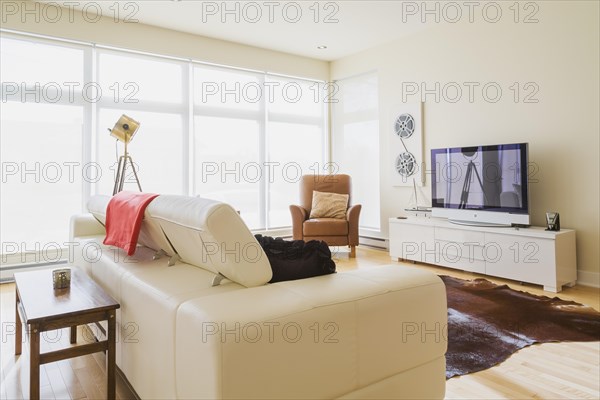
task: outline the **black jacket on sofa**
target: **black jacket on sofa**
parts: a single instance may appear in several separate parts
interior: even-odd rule
[[[323,241],[312,240],[307,242],[300,240],[286,241],[281,238],[274,238],[257,234],[255,237],[265,252],[269,260],[273,272],[273,276],[269,283],[291,280],[294,280],[329,274],[337,272],[335,263],[332,259],[330,250],[327,244]]]

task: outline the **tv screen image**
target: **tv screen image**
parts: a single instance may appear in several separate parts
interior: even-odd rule
[[[435,216],[443,216],[456,220],[489,223],[497,223],[505,225],[529,223],[529,201],[527,175],[528,161],[528,143],[485,145],[480,146],[448,148],[431,150],[432,170],[432,208]],[[486,213],[477,213],[473,211],[482,211]],[[521,217],[509,217],[516,214]],[[505,214],[504,218],[499,214]]]

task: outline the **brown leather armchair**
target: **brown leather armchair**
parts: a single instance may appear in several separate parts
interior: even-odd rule
[[[352,205],[351,198],[351,176],[342,174],[334,175],[303,175],[300,184],[300,205],[290,205],[293,227],[293,240],[321,240],[332,246],[343,246],[348,245],[350,249],[350,257],[355,257],[355,248],[359,243],[359,217],[362,205]],[[313,191],[338,193],[350,195],[345,219],[323,218],[309,219],[312,206]]]

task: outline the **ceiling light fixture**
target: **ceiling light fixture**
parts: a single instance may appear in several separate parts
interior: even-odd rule
[[[323,45],[319,46],[318,45],[317,49],[327,49],[327,46]]]

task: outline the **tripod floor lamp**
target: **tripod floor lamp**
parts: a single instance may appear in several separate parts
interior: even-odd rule
[[[131,167],[140,193],[142,190],[133,161],[128,152],[128,144],[133,138],[140,126],[140,123],[123,114],[114,126],[112,130],[109,129],[111,136],[124,143],[124,154],[119,158],[115,180],[113,191],[113,195],[123,190],[128,163]]]

